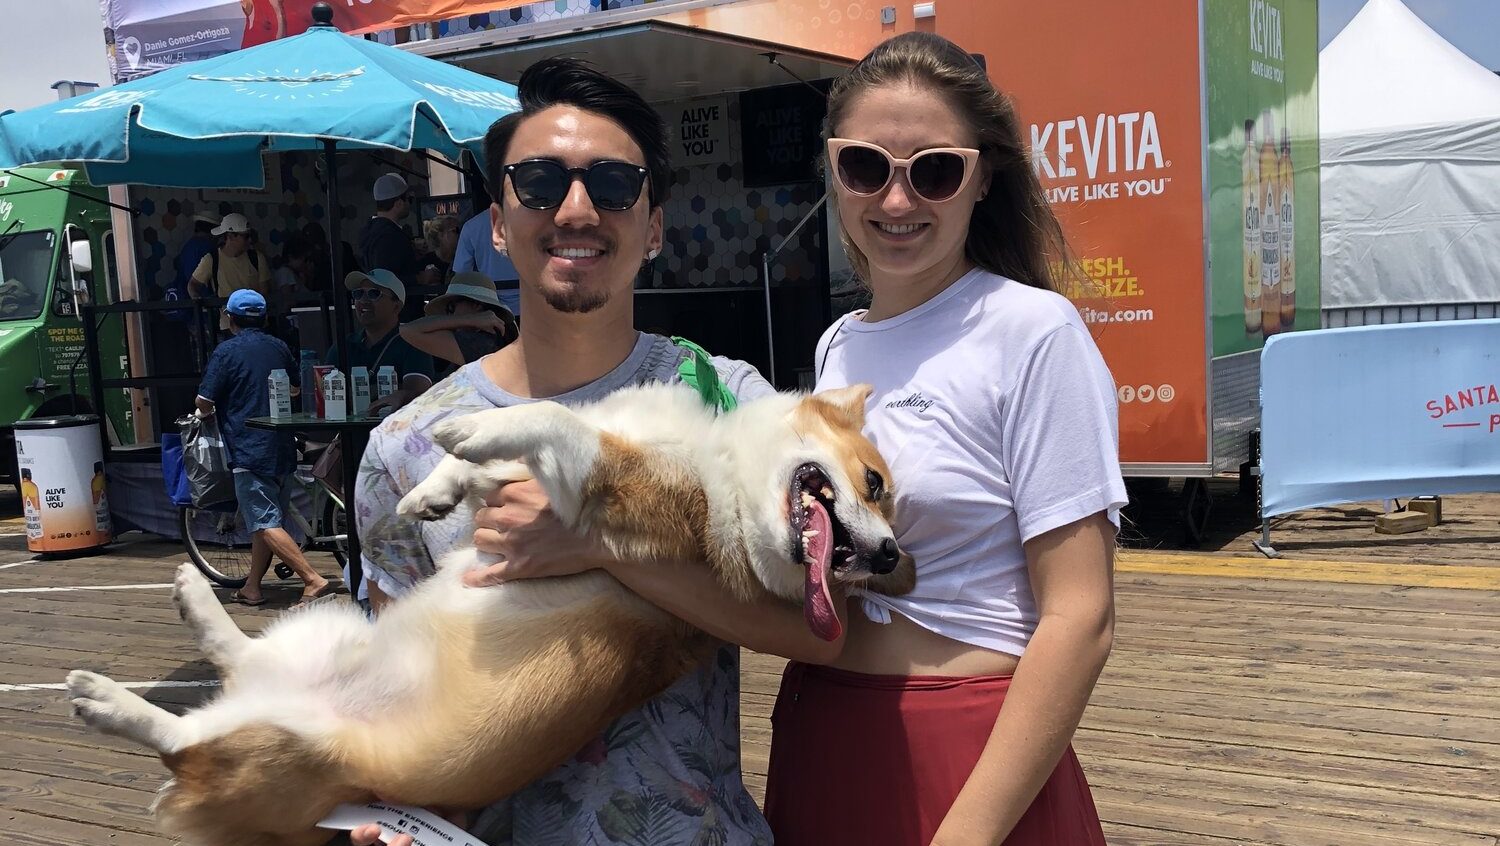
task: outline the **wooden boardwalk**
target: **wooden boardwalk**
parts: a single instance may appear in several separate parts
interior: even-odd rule
[[[1470,531],[1425,560],[1365,547],[1350,561],[1327,544],[1280,562],[1208,553],[1133,552],[1122,557],[1117,578],[1119,617],[1117,646],[1076,739],[1112,844],[1339,846],[1500,846],[1500,576],[1496,516],[1482,500]],[[74,721],[58,687],[68,669],[91,668],[126,682],[167,682],[144,695],[171,708],[197,702],[211,691],[212,671],[195,653],[170,603],[167,585],[182,554],[174,544],[141,541],[119,544],[107,556],[32,563],[13,521],[0,521],[0,821],[3,842],[33,846],[165,846],[144,811],[165,774],[156,759],[123,741],[87,733]],[[770,713],[781,661],[748,653],[743,664],[742,723],[747,781],[757,796],[763,788]],[[275,608],[230,608],[245,629],[257,630],[276,614]],[[296,588],[288,586],[276,607],[292,602]],[[1295,543],[1299,529],[1290,524],[1281,530]],[[314,562],[331,575],[331,560]]]

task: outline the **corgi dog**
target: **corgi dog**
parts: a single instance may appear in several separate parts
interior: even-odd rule
[[[488,562],[473,549],[455,552],[426,580],[370,621],[352,603],[320,603],[279,617],[257,639],[244,636],[191,564],[177,570],[173,599],[182,617],[224,681],[221,694],[203,706],[175,716],[100,674],[75,670],[66,680],[74,711],[92,728],[140,742],[158,753],[172,774],[154,804],[161,829],[191,846],[315,846],[333,837],[316,824],[340,803],[385,802],[474,809],[503,798],[559,765],[619,717],[653,697],[705,660],[716,644],[709,636],[635,595],[602,570],[475,589],[462,585],[463,572]],[[592,405],[572,409],[550,401],[479,412],[443,421],[432,433],[449,454],[398,506],[413,519],[459,518],[498,484],[535,478],[565,526],[593,534],[622,561],[702,561],[732,594],[747,600],[770,593],[801,604],[811,632],[830,641],[841,635],[833,588],[850,585],[899,595],[915,586],[915,566],[894,540],[892,485],[886,463],[861,432],[868,385],[814,394],[775,394],[716,416],[690,387],[659,385],[624,389]]]

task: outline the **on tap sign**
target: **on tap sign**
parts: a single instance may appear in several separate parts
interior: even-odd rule
[[[690,101],[676,107],[666,116],[670,125],[673,164],[679,166],[690,166],[719,163],[729,159],[729,103],[727,98],[717,97]]]

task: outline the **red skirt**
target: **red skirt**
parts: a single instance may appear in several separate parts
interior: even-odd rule
[[[931,676],[875,676],[792,662],[786,668],[772,717],[773,737],[764,810],[778,846],[927,846],[970,775],[991,734],[1012,677],[1008,676],[957,678]],[[1105,843],[1095,805],[1077,757],[1069,745],[1060,762],[1004,844],[1008,846],[1101,846]]]

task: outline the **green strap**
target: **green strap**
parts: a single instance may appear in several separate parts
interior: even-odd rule
[[[687,355],[678,366],[678,373],[681,381],[697,390],[705,404],[714,407],[721,413],[733,410],[737,405],[737,399],[722,383],[708,353],[702,347],[682,337],[673,336],[671,339],[674,344],[686,351]]]

